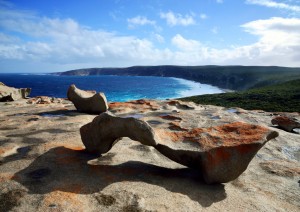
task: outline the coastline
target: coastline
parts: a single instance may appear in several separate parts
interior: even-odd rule
[[[38,96],[47,96],[61,98],[65,98],[66,91],[71,84],[75,84],[80,88],[88,90],[95,90],[98,92],[104,92],[110,102],[122,102],[140,99],[155,99],[160,100],[180,98],[194,95],[198,95],[216,93],[223,93],[223,90],[214,86],[199,83],[199,82],[173,77],[149,76],[134,76],[130,75],[122,76],[114,74],[106,75],[89,75],[85,76],[71,75],[73,76],[46,74],[18,73],[20,74],[12,74],[2,75],[2,79],[3,83],[12,87],[20,88],[23,87],[28,87],[32,88],[31,97]]]

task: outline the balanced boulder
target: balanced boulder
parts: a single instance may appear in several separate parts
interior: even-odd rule
[[[92,122],[85,125],[80,128],[80,132],[82,141],[85,146],[87,151],[102,154],[108,152],[112,147],[115,144],[123,137],[128,137],[133,140],[138,141],[143,144],[149,146],[153,146],[157,145],[156,136],[153,130],[147,122],[133,118],[124,118],[116,117],[112,115],[107,112],[105,112],[94,118]]]
[[[278,136],[277,131],[271,131],[265,127],[238,122],[237,122],[209,128],[196,128],[186,131],[169,131],[161,130],[160,136],[164,142],[155,146],[158,151],[172,160],[183,165],[200,170],[206,183],[224,183],[235,179],[244,172],[253,158],[261,147],[263,147],[266,142]]]
[[[86,91],[78,89],[73,83],[69,88],[67,94],[68,99],[73,102],[74,105],[78,111],[88,113],[94,114],[98,114],[107,111],[108,107],[107,100],[104,94],[105,93],[98,93],[91,91]]]
[[[300,121],[294,118],[292,118],[285,116],[277,116],[271,120],[271,123],[274,125],[278,125],[278,127],[283,129],[284,130],[288,132],[293,132],[291,131],[295,128],[300,128]]]

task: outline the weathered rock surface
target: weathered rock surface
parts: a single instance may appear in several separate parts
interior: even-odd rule
[[[208,183],[223,183],[231,181],[235,179],[245,171],[249,164],[260,148],[268,141],[278,136],[278,133],[261,126],[248,124],[240,122],[234,122],[234,123],[208,128],[196,128],[185,131],[178,131],[176,132],[160,130],[161,131],[160,135],[165,142],[155,147],[157,150],[172,160],[189,167],[198,169],[202,173],[204,180]]]
[[[78,129],[94,119],[95,115],[86,114],[77,112],[72,102],[64,99],[60,102],[54,102],[50,104],[28,104],[26,99],[11,102],[0,102],[0,211],[131,211],[189,211],[194,212],[205,211],[281,211],[298,212],[300,205],[299,173],[300,151],[299,143],[300,135],[277,129],[270,125],[275,113],[242,110],[243,113],[229,111],[227,108],[213,106],[193,105],[194,109],[187,110],[179,106],[170,105],[165,101],[151,101],[151,105],[156,105],[155,110],[145,103],[143,112],[137,112],[122,106],[116,106],[110,110],[115,115],[125,117],[138,115],[139,119],[148,123],[152,127],[156,134],[164,132],[187,132],[199,128],[207,129],[237,122],[241,122],[262,126],[270,130],[280,131],[280,135],[263,146],[252,160],[243,174],[236,179],[225,184],[218,184],[208,185],[203,182],[201,173],[195,169],[188,168],[169,159],[161,154],[154,147],[143,145],[124,136],[111,150],[100,157],[86,152],[82,143]],[[279,115],[292,116],[299,119],[300,113],[283,113]],[[136,106],[143,110],[143,104],[127,103],[131,106]],[[176,142],[160,139],[161,144],[167,142],[175,145]],[[170,129],[171,123],[176,124],[176,128]],[[179,118],[163,117],[167,115]],[[198,146],[197,142],[193,143]]]
[[[153,146],[157,145],[157,139],[154,132],[148,123],[134,118],[122,118],[113,116],[106,112],[101,114],[95,118],[92,122],[85,125],[80,128],[80,132],[82,140],[85,146],[88,151],[101,154],[106,153],[123,137],[128,137],[133,140],[138,141],[144,145]]]
[[[78,89],[74,84],[69,87],[69,88],[67,92],[67,96],[70,101],[72,101],[77,110],[80,112],[95,114],[98,114],[107,111],[108,107],[106,96],[102,93],[96,93],[93,91],[86,91]]]
[[[45,96],[39,96],[35,97],[28,99],[27,103],[30,104],[45,104],[60,103],[62,102],[62,99],[61,98],[57,98]]]
[[[9,87],[4,84],[0,82],[0,101],[14,101],[23,98],[25,98],[30,95],[31,89],[32,88],[22,88],[16,89],[18,88]]]
[[[278,136],[277,132],[269,130],[264,127],[238,122],[210,128],[197,128],[180,132],[160,131],[160,135],[162,135],[164,142],[160,143],[152,128],[146,122],[133,118],[125,118],[115,117],[107,113],[102,113],[91,122],[81,127],[80,132],[83,143],[88,151],[102,154],[108,152],[112,147],[115,144],[124,137],[141,142],[142,144],[155,147],[158,151],[172,160],[183,165],[193,168],[198,169],[207,183],[225,183],[234,180],[245,171],[248,165],[261,147],[268,141]],[[165,119],[178,120],[182,119],[178,117],[169,115],[160,116]]]
[[[133,113],[142,113],[146,112],[159,110],[160,107],[159,106],[156,101],[140,99],[141,100],[135,100],[127,102],[111,102],[109,105],[110,111],[118,113],[118,112],[122,112],[126,111],[128,113],[132,112]]]
[[[278,116],[274,118],[271,121],[271,122],[273,125],[277,125],[281,128],[288,132],[293,132],[291,131],[295,128],[300,128],[300,121],[295,118],[291,118],[286,116]]]

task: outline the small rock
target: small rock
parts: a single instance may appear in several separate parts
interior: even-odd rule
[[[74,105],[78,111],[83,112],[94,114],[98,114],[107,111],[108,107],[106,96],[102,93],[97,93],[95,94],[94,92],[82,90],[78,89],[74,84],[69,87],[67,94],[68,99],[73,102]]]
[[[169,101],[166,103],[172,106],[175,106],[179,109],[187,110],[191,110],[195,109],[194,104],[193,107],[191,102],[185,103],[181,101],[177,100],[172,100],[170,101]]]
[[[288,132],[292,132],[294,128],[300,128],[300,121],[294,118],[292,118],[285,116],[277,116],[271,120],[271,122],[273,125],[277,125],[284,130]]]

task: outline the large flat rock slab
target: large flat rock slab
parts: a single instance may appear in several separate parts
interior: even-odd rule
[[[273,127],[271,121],[277,114],[260,111],[248,111],[244,110],[166,101],[151,101],[155,107],[149,105],[137,112],[133,109],[115,106],[110,112],[119,117],[135,117],[148,123],[155,132],[163,131],[170,132],[188,132],[194,129],[211,130],[229,124],[240,122],[263,127],[271,131],[279,131],[279,136],[263,146],[249,164],[245,172],[235,180],[227,183],[208,185],[204,182],[200,172],[177,163],[160,154],[154,147],[146,146],[128,138],[123,138],[107,153],[102,155],[88,154],[84,150],[80,135],[79,128],[84,125],[91,122],[96,116],[77,112],[73,104],[69,101],[63,99],[59,101],[52,101],[48,104],[28,104],[26,100],[19,100],[12,102],[0,102],[0,203],[0,211],[246,211],[299,211],[300,204],[299,173],[300,150],[299,146],[300,134],[292,133]],[[287,113],[279,115],[287,115],[299,118],[299,113]],[[161,139],[161,143],[176,144],[171,140]],[[139,100],[139,104],[128,103],[142,108],[144,104]],[[198,142],[192,141],[194,145],[199,147]]]

